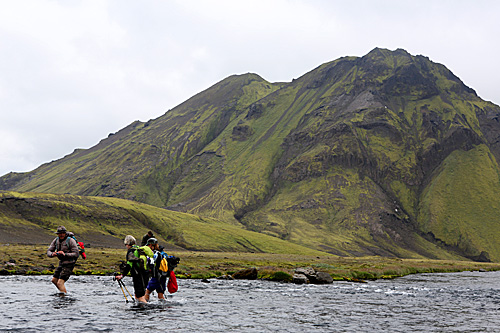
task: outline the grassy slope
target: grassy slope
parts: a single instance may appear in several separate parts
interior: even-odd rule
[[[172,246],[179,246],[184,248],[208,251],[232,251],[307,254],[313,255],[322,253],[265,235],[249,231],[211,219],[198,217],[194,215],[169,211],[148,205],[126,200],[113,198],[85,197],[69,195],[57,195],[34,193],[0,192],[0,223],[4,226],[11,226],[13,222],[20,228],[24,226],[37,226],[40,233],[51,235],[58,225],[64,225],[71,231],[75,232],[83,241],[92,243],[101,236],[112,236],[120,240],[127,234],[133,234],[138,240],[150,229],[154,231],[161,243]],[[29,235],[26,235],[26,242],[30,240]]]
[[[420,223],[424,231],[432,232],[439,239],[450,245],[456,246],[472,256],[477,256],[482,251],[487,251],[495,262],[500,260],[500,236],[498,232],[498,213],[500,209],[500,174],[498,165],[486,146],[481,145],[470,151],[455,151],[446,159],[435,174],[433,181],[424,191],[420,205]]]
[[[210,278],[233,273],[239,270],[255,266],[258,270],[258,278],[290,281],[295,268],[312,266],[315,270],[329,273],[334,279],[356,281],[363,279],[392,278],[417,273],[450,272],[469,270],[500,270],[500,264],[445,260],[395,259],[376,257],[363,257],[357,258],[326,255],[312,255],[256,253],[212,252],[168,251],[169,254],[179,257],[181,261],[175,271],[178,278]],[[47,245],[32,245],[0,244],[0,274],[51,274],[57,264],[57,259],[46,257]],[[118,263],[124,259],[125,251],[121,249],[99,248],[87,248],[87,260],[78,260],[74,274],[111,274],[119,270]],[[15,266],[7,265],[8,261],[15,261]]]

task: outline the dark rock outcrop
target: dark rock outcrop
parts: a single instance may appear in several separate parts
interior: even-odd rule
[[[253,132],[252,128],[247,125],[238,125],[234,127],[233,128],[232,135],[232,139],[238,141],[244,141],[248,139],[253,133]]]
[[[307,283],[316,284],[328,284],[333,283],[333,279],[328,273],[316,271],[310,267],[305,268],[299,268],[295,270],[293,277],[292,282],[298,284],[303,284]]]
[[[293,283],[298,284],[305,284],[309,283],[309,280],[305,275],[301,274],[294,274],[292,280]]]
[[[241,270],[233,274],[232,277],[235,279],[256,280],[258,275],[258,272],[256,268],[251,268],[247,269]]]
[[[324,272],[316,272],[316,274],[313,281],[311,281],[311,283],[316,284],[328,284],[333,283],[333,279],[328,273]]]

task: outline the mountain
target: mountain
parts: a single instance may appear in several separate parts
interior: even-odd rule
[[[439,258],[458,256],[476,260],[500,260],[500,220],[496,214],[500,209],[500,144],[500,107],[483,100],[443,65],[435,63],[423,56],[414,56],[401,49],[393,51],[376,48],[363,57],[344,57],[322,65],[290,83],[271,83],[254,74],[235,75],[225,79],[154,120],[133,123],[89,149],[78,151],[26,173],[10,173],[0,178],[0,189],[9,190],[126,198],[160,207],[212,218],[243,229],[259,232],[311,248],[340,255],[372,255]]]

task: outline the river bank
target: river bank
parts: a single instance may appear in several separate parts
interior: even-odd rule
[[[500,263],[489,263],[462,261],[418,259],[408,259],[373,257],[340,257],[332,255],[318,256],[310,256],[258,253],[199,252],[189,251],[175,251],[168,254],[180,257],[180,262],[175,272],[178,278],[205,279],[220,277],[226,275],[231,275],[240,270],[255,267],[258,271],[258,278],[279,281],[290,281],[295,269],[303,267],[311,267],[317,271],[325,272],[331,275],[334,280],[349,280],[356,281],[380,279],[389,279],[417,273],[427,273],[473,271],[493,271],[500,270]],[[47,246],[39,245],[0,244],[0,274],[5,275],[15,274],[20,275],[50,275],[58,264],[57,259],[46,257]],[[75,275],[111,275],[119,270],[119,265],[125,256],[125,249],[105,248],[86,248],[87,259],[79,259],[74,271]]]

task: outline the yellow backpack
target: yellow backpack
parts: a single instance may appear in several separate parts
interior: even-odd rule
[[[169,271],[167,259],[165,256],[162,256],[161,262],[160,263],[159,270],[161,275],[168,275],[168,271]]]

